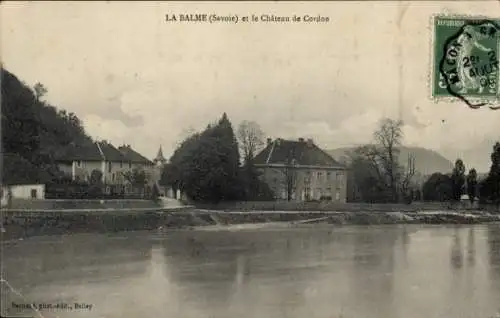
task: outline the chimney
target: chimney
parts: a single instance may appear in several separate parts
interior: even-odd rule
[[[298,138],[299,142],[304,142],[304,138]]]
[[[272,143],[272,139],[271,138],[267,138],[267,145],[270,145]]]
[[[307,139],[307,142],[308,146],[312,146],[314,143],[313,144],[313,139],[309,139],[311,138]]]

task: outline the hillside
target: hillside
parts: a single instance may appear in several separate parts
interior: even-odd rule
[[[37,97],[34,90],[22,82],[13,74],[2,68],[1,73],[1,109],[2,113],[1,124],[2,141],[1,145],[3,158],[2,165],[2,184],[45,182],[54,177],[58,171],[53,159],[56,154],[72,143],[77,144],[85,144],[93,140],[86,134],[80,121],[75,114],[59,110],[41,100],[43,89],[39,91]]]
[[[418,173],[422,175],[429,175],[435,172],[447,173],[452,171],[453,163],[435,151],[418,147],[401,147],[401,152],[399,158],[400,165],[406,165],[408,156],[411,152],[415,157],[415,168]],[[345,147],[329,150],[326,151],[340,162],[345,162],[348,152],[353,151],[356,147]]]

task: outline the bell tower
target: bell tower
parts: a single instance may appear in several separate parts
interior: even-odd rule
[[[161,167],[165,165],[167,161],[163,155],[162,148],[160,145],[157,155],[153,161],[156,166]]]

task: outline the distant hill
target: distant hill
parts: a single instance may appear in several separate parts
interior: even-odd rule
[[[415,170],[420,174],[425,176],[437,172],[446,173],[451,172],[454,164],[436,151],[418,147],[401,147],[401,153],[400,151],[399,161],[401,165],[406,165],[408,156],[411,152],[415,157]],[[345,147],[329,150],[325,150],[335,159],[341,162],[345,162],[348,152],[352,151],[357,147]]]

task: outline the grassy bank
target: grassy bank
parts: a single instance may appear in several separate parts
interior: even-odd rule
[[[13,198],[9,206],[5,208],[12,210],[60,210],[73,209],[77,210],[86,209],[90,210],[93,209],[138,209],[157,208],[161,206],[160,203],[149,200],[127,200],[123,199],[117,200],[67,200],[47,199],[43,200]]]
[[[200,209],[204,209],[222,211],[331,211],[354,212],[388,212],[386,211],[401,212],[434,211],[439,210],[447,210],[450,204],[446,202],[415,202],[411,204],[388,204],[382,203],[378,204],[364,203],[352,203],[330,202],[326,201],[318,202],[269,201],[252,202],[251,201],[246,201],[242,202],[226,202],[215,204],[189,203]]]
[[[293,226],[301,224],[328,223],[333,226],[352,225],[409,224],[474,224],[500,221],[500,214],[491,214],[483,212],[401,212],[376,212],[371,211],[359,212],[290,211],[279,212],[275,211],[230,212],[202,210],[173,211],[167,212],[152,211],[148,212],[131,210],[126,213],[100,212],[90,213],[72,212],[24,214],[4,213],[4,226],[5,231],[2,235],[2,240],[6,240],[44,235],[53,235],[83,233],[103,233],[127,231],[152,230],[160,229],[165,230],[180,228],[190,228],[208,226],[217,226],[220,230],[232,225],[249,224],[260,224],[280,222],[288,226]]]

